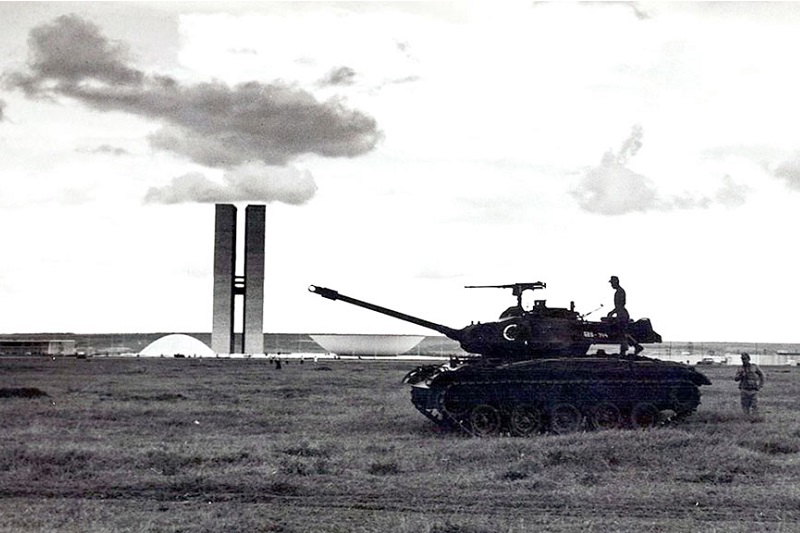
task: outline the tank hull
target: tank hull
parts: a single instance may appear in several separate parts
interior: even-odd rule
[[[706,377],[689,366],[642,357],[578,357],[531,360],[522,362],[494,364],[486,361],[469,362],[458,366],[423,367],[405,377],[411,385],[411,399],[415,407],[428,418],[439,425],[454,427],[475,435],[506,433],[525,435],[546,431],[562,433],[588,427],[596,428],[645,427],[657,424],[666,416],[683,417],[695,411],[700,403],[700,386],[710,384]]]

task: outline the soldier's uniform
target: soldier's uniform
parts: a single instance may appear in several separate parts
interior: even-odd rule
[[[749,416],[756,416],[758,412],[757,396],[759,391],[763,386],[765,379],[764,374],[757,365],[750,363],[750,359],[748,354],[742,353],[742,367],[738,369],[734,379],[739,383],[739,387],[741,400],[741,405],[743,412]]]
[[[634,338],[627,333],[627,327],[630,320],[630,316],[626,308],[626,292],[619,284],[619,278],[616,276],[611,276],[609,282],[615,290],[614,299],[614,309],[608,313],[607,318],[614,317],[617,325],[617,332],[621,339],[620,346],[620,355],[625,356],[630,345],[634,346],[636,355],[644,349]]]

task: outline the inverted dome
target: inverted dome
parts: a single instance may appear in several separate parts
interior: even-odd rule
[[[424,339],[424,335],[391,335],[349,334],[313,334],[309,336],[326,351],[340,355],[396,355],[404,353],[414,348]]]
[[[156,340],[140,351],[139,355],[145,357],[173,357],[176,355],[182,355],[188,357],[213,357],[216,355],[214,351],[200,340],[185,334],[170,334]]]

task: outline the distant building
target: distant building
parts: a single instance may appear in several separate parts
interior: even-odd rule
[[[27,338],[18,338],[10,339],[0,339],[0,356],[76,356],[76,340],[47,339]]]
[[[233,204],[215,204],[215,228],[213,270],[214,274],[211,348],[216,353],[241,353],[260,354],[264,353],[263,311],[264,307],[265,236],[265,205],[247,205],[245,212],[244,261],[244,275],[236,275],[237,210]],[[235,298],[239,294],[243,299],[242,322],[243,326],[242,343],[236,347],[234,330]]]
[[[184,334],[169,334],[154,341],[139,352],[138,356],[149,357],[213,357],[217,354],[203,342],[191,336]]]

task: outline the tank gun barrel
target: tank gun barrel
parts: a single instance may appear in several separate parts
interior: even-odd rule
[[[341,294],[337,291],[332,289],[312,285],[307,289],[311,292],[331,300],[338,300],[382,314],[386,315],[436,331],[445,335],[454,340],[459,340],[459,330],[455,329],[410,315],[360,300]]]

